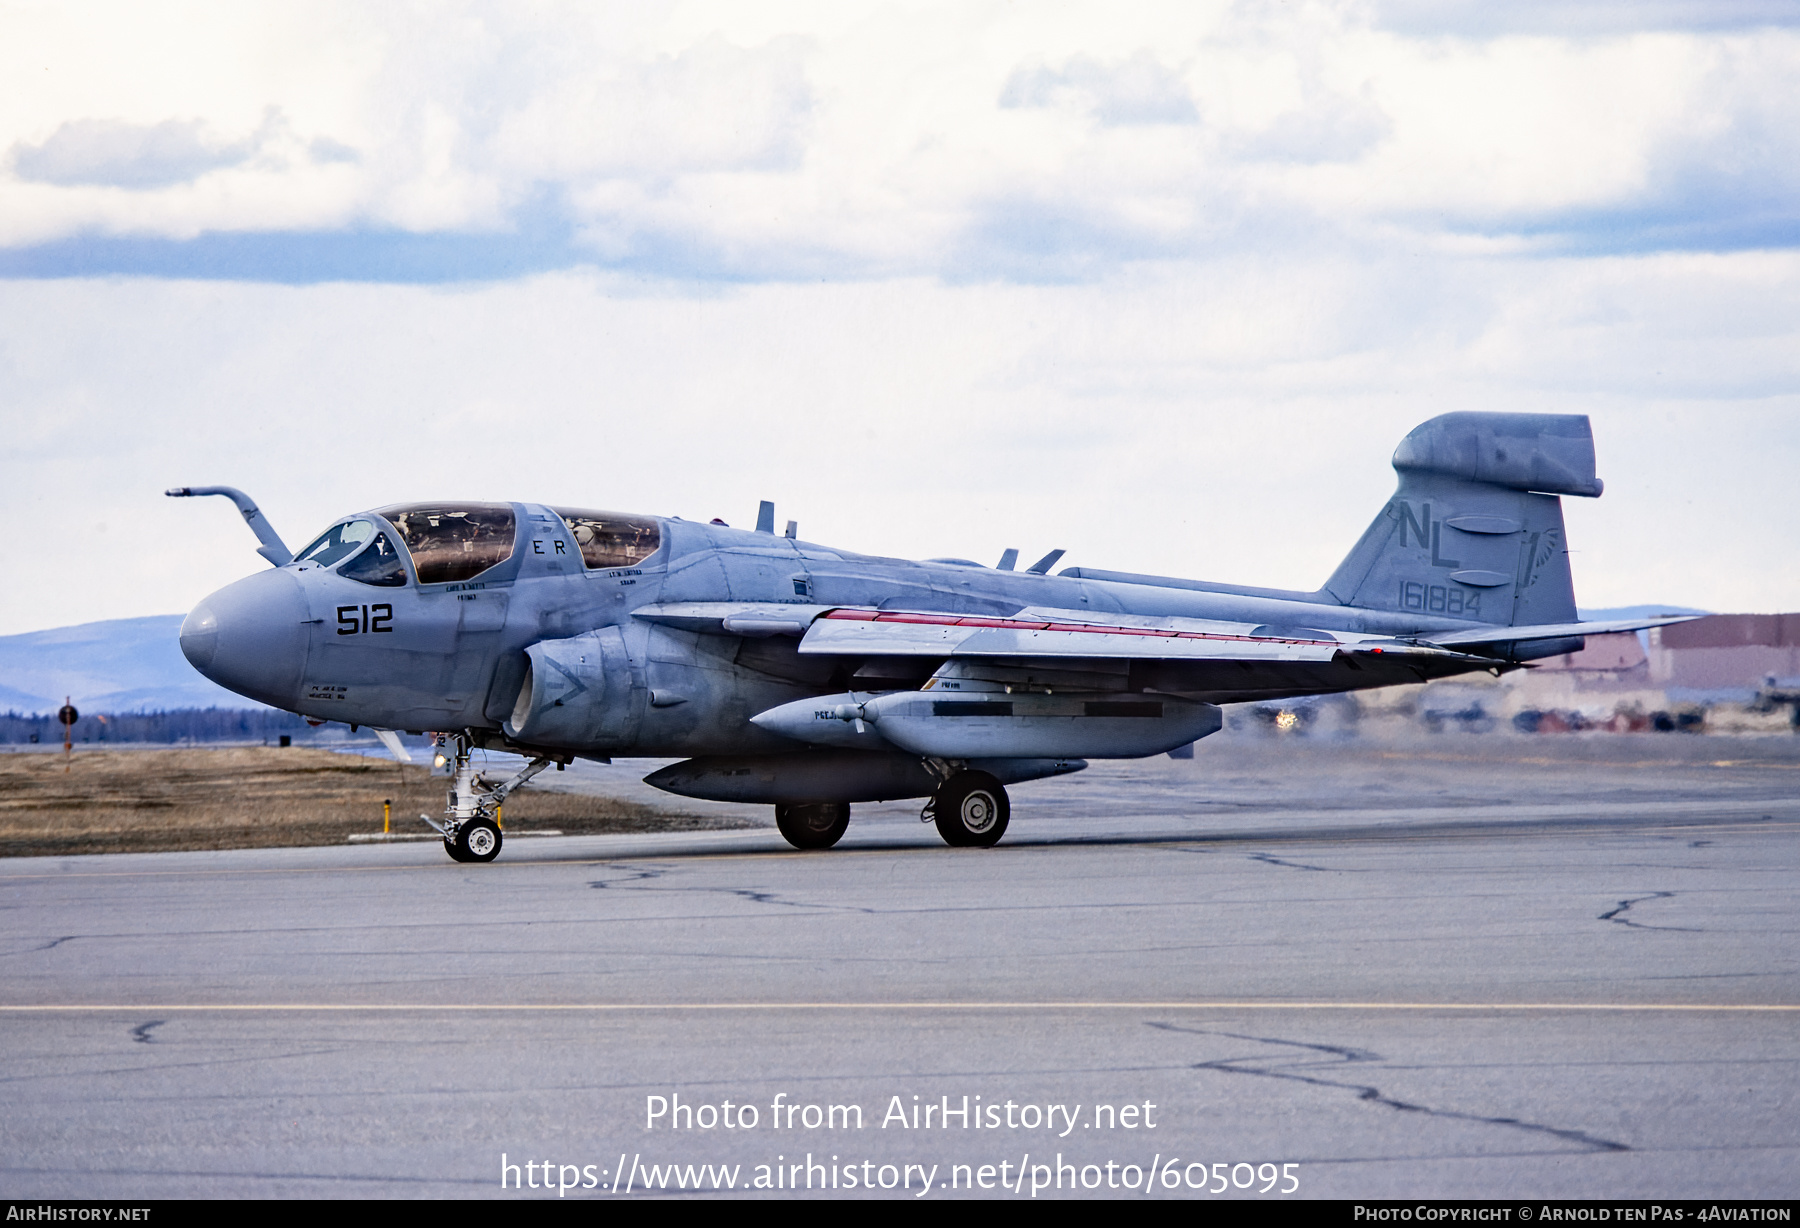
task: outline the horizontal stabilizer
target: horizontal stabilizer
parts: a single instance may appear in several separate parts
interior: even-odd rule
[[[1690,621],[1698,615],[1668,615],[1653,618],[1587,622],[1574,622],[1526,626],[1492,627],[1421,634],[1420,639],[1442,646],[1471,645],[1566,638],[1633,631]]]

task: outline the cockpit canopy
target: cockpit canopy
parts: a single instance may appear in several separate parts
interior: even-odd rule
[[[398,529],[421,585],[466,581],[512,556],[517,521],[511,504],[470,503],[466,504],[396,505],[376,511]]]
[[[468,581],[511,557],[516,540],[516,515],[510,503],[390,505],[371,514],[392,524],[422,586]],[[338,574],[375,586],[402,586],[408,582],[404,564],[387,528],[367,514],[333,526],[298,554],[293,561],[329,568],[343,562]],[[566,524],[589,570],[637,566],[660,547],[660,524],[655,518],[581,509],[552,509]]]
[[[654,518],[599,511],[552,508],[567,524],[588,569],[615,568],[637,566],[656,551],[660,544],[660,524]]]

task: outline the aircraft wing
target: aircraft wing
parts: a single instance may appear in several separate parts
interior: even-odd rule
[[[799,651],[807,655],[1100,659],[1110,660],[1329,663],[1340,655],[1474,660],[1451,647],[1348,632],[1332,632],[1178,617],[1150,617],[1029,607],[1009,617],[778,603],[707,602],[649,605],[634,612],[639,619],[689,630],[747,636],[801,636]]]
[[[1025,611],[1011,617],[839,608],[824,613],[811,624],[799,647],[802,654],[965,657],[1088,658],[1186,660],[1329,661],[1342,646],[1337,640],[1253,635],[1251,626],[1186,619],[1095,618],[1066,611]]]
[[[1492,657],[1470,655],[1457,649],[1355,633],[1261,626],[1177,617],[1159,618],[1031,608],[1006,618],[939,613],[837,608],[815,618],[799,644],[799,652],[869,658],[922,657],[954,660],[978,670],[1088,672],[1104,662],[1106,674],[1126,666],[1131,689],[1159,692],[1214,704],[1256,701],[1398,683],[1419,682],[1495,666]]]

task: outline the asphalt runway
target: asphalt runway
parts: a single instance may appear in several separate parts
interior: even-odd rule
[[[686,1197],[764,1180],[841,1195],[1036,1197],[1795,1198],[1800,1185],[1800,739],[1446,736],[1403,744],[1222,737],[1202,744],[1195,760],[1116,765],[1015,789],[1013,827],[996,850],[945,849],[909,804],[862,807],[837,851],[799,854],[765,831],[513,840],[491,866],[456,866],[429,844],[0,860],[0,1186],[8,1198],[254,1196]],[[563,773],[563,788],[623,788],[649,764]]]

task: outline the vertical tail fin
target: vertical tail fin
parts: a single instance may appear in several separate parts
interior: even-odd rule
[[[1587,416],[1461,412],[1434,417],[1408,434],[1393,455],[1399,489],[1326,584],[1322,595],[1356,607],[1411,612],[1503,625],[1547,624],[1576,621],[1576,609],[1559,495],[1600,496],[1591,430]]]

